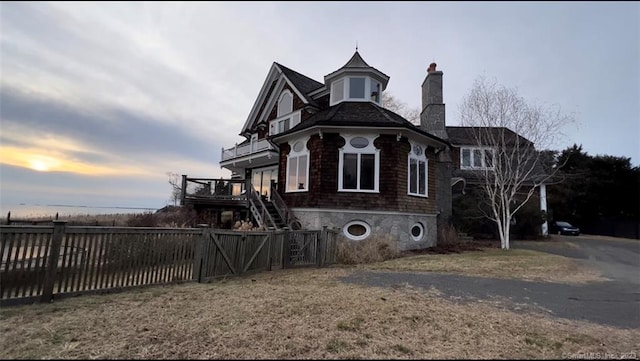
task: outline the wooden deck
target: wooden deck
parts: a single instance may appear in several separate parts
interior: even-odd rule
[[[231,179],[195,178],[190,178],[183,174],[182,182],[181,205],[192,205],[197,207],[218,208],[248,208],[248,202],[246,194],[246,180]]]

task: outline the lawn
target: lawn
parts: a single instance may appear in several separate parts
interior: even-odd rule
[[[606,280],[597,271],[585,267],[576,261],[560,256],[531,250],[517,249],[503,250],[499,248],[482,248],[478,251],[455,254],[428,254],[405,257],[367,265],[359,266],[368,269],[398,271],[451,273],[474,276],[522,279],[532,281],[541,281],[559,283],[581,283]]]
[[[638,355],[640,329],[628,330],[557,318],[541,313],[514,312],[484,303],[460,303],[440,297],[437,290],[424,290],[408,287],[374,288],[342,283],[339,279],[360,267],[332,267],[321,269],[280,270],[205,284],[192,283],[153,287],[107,295],[89,295],[61,300],[52,303],[1,308],[0,313],[0,357],[6,359],[60,358],[159,359],[210,358],[239,359],[342,359],[496,358],[500,359],[561,358],[634,352]],[[520,264],[537,255],[526,252],[504,255],[491,251],[456,255],[425,255],[397,260],[369,266],[373,268],[401,269],[416,268],[445,261],[448,256],[454,269],[463,270],[463,263],[493,264],[484,271]],[[444,264],[428,269],[442,271]]]

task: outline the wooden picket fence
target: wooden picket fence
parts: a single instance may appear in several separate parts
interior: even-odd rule
[[[34,302],[49,302],[58,298],[88,293],[116,291],[135,287],[191,281],[206,282],[217,279],[281,268],[304,266],[322,266],[335,263],[337,232],[326,228],[314,230],[257,232],[224,231],[205,228],[90,227],[66,226],[64,221],[54,221],[53,226],[0,226],[0,305],[4,305]]]

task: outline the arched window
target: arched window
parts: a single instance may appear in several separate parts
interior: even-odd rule
[[[293,98],[292,93],[288,90],[286,90],[281,93],[277,108],[277,117],[279,117],[287,114],[292,112],[293,110]]]
[[[417,143],[410,142],[411,146],[411,150],[408,156],[408,194],[411,195],[427,197],[427,184],[428,180],[427,178],[428,172],[426,152],[426,147]]]
[[[287,158],[287,183],[286,192],[293,192],[308,191],[309,158],[309,152],[306,145],[308,138],[291,141],[291,150]]]
[[[343,191],[370,192],[378,192],[379,188],[379,154],[380,150],[375,148],[374,143],[376,135],[353,135],[349,136],[343,136],[346,142],[344,147],[339,150],[339,167],[338,190]]]

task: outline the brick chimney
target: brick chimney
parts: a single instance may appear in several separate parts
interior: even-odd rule
[[[437,136],[447,141],[448,137],[445,126],[445,105],[443,102],[442,82],[443,72],[436,70],[436,63],[431,63],[427,71],[427,75],[422,85],[422,111],[420,117],[421,128],[429,133]]]

